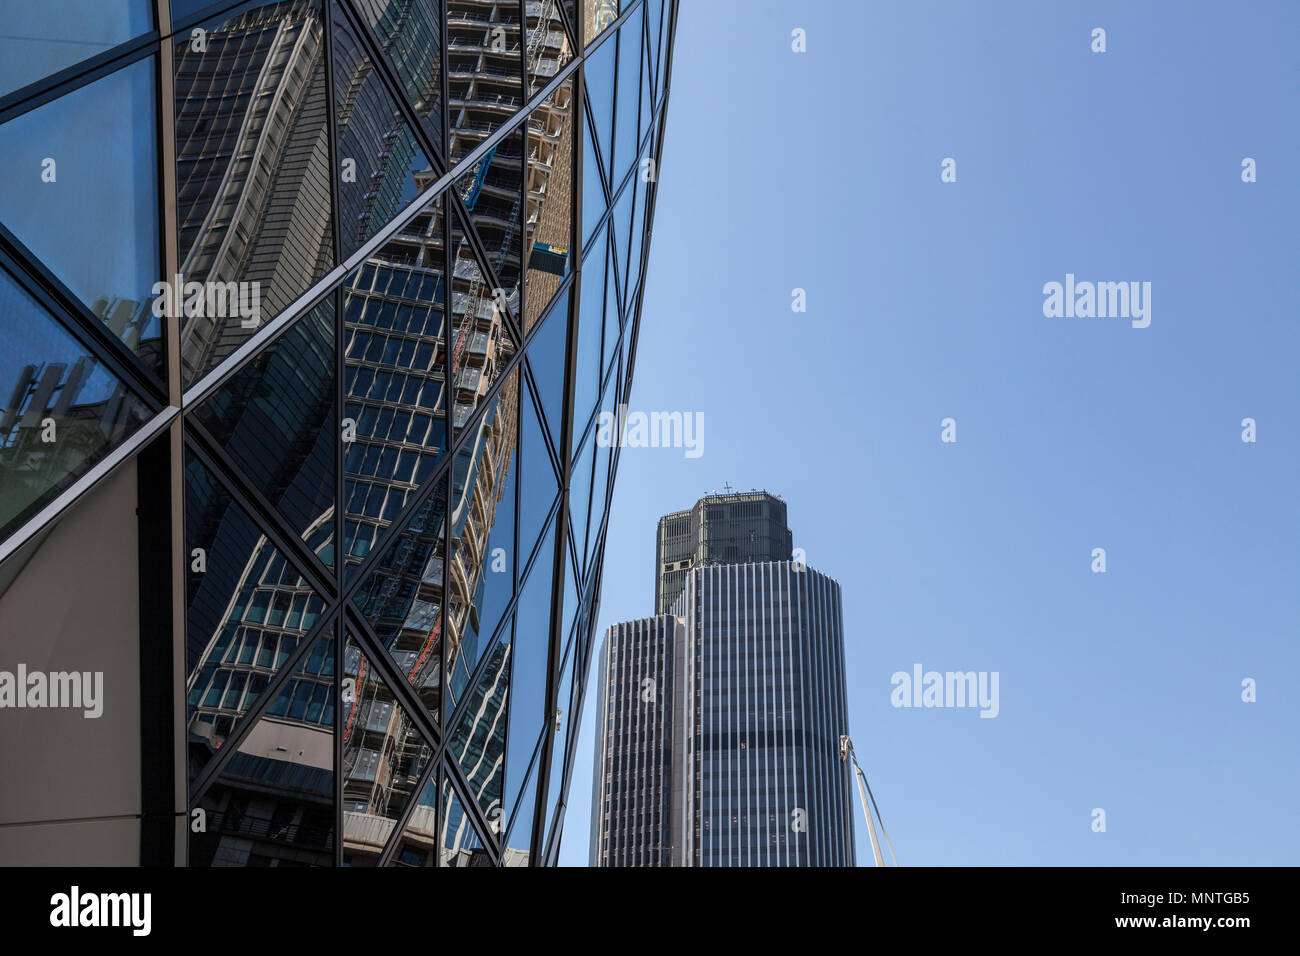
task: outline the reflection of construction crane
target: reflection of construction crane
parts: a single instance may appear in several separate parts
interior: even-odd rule
[[[880,868],[885,865],[881,854],[871,808],[875,809],[875,819],[880,821],[880,831],[886,842],[895,866],[899,865],[883,823],[883,818],[880,813],[863,771],[858,763],[851,739],[848,735],[840,735],[840,761],[852,761],[856,777],[858,790],[866,819],[875,865]]]

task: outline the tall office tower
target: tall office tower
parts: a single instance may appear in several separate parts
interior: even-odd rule
[[[744,493],[712,494],[700,499],[691,509],[667,514],[659,520],[656,541],[656,576],[655,607],[658,614],[667,613],[681,594],[689,569],[708,565],[790,560],[792,556],[792,536],[787,524],[787,506],[779,496],[765,492],[752,491]]]
[[[30,773],[0,791],[0,863],[390,866],[545,865],[557,858],[599,594],[605,528],[618,451],[594,442],[598,414],[625,400],[633,368],[663,136],[676,5],[673,0],[144,0],[69,0],[54,11],[32,6],[20,36],[0,40],[0,546],[0,752]],[[17,673],[38,682],[15,691]]]
[[[609,627],[596,662],[600,681],[590,852],[592,866],[853,866],[854,857],[849,778],[839,755],[839,736],[848,732],[840,587],[834,580],[802,564],[786,561],[696,567],[688,571],[684,588],[669,613]]]

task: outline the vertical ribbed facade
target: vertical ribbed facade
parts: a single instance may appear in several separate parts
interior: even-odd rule
[[[838,754],[839,735],[848,732],[840,587],[834,580],[799,563],[784,561],[694,568],[670,614],[610,627],[600,662],[602,681],[592,840],[592,865],[781,866],[853,866],[849,780]],[[671,706],[666,692],[651,703],[641,698],[647,677],[660,687],[666,675],[673,687]],[[668,807],[668,835],[652,814]],[[676,632],[680,643],[668,644],[667,633]]]

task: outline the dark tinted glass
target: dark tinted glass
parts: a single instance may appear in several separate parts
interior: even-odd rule
[[[349,575],[384,536],[417,487],[427,479],[446,446],[444,283],[442,202],[439,198],[422,210],[392,240],[345,280],[345,468],[344,511],[346,520],[345,553]]]
[[[458,764],[470,786],[471,794],[489,820],[498,819],[501,812],[504,780],[506,733],[506,710],[511,688],[509,673],[511,646],[507,641],[495,645],[489,653],[483,670],[467,695],[464,708],[453,729],[450,741],[450,758]]]
[[[459,161],[490,133],[508,120],[523,103],[520,5],[513,3],[484,3],[477,0],[447,0],[447,42],[449,154],[453,163]]]
[[[336,3],[334,10],[333,62],[337,149],[335,166],[338,179],[340,241],[343,257],[349,256],[417,197],[436,177],[429,162],[377,72],[352,23]]]
[[[153,4],[145,0],[123,0],[109,4],[99,0],[64,0],[57,4],[33,3],[12,3],[4,5],[4,31],[0,36],[0,97],[153,29]]]
[[[174,41],[178,240],[186,303],[181,315],[181,356],[187,385],[219,363],[315,282],[334,264],[330,185],[334,172],[329,149],[324,26],[318,2],[294,1],[255,6],[205,23],[202,43],[184,32]]]
[[[480,421],[476,436],[460,447],[453,476],[452,565],[449,581],[447,653],[449,705],[454,707],[513,596],[516,571],[514,535],[518,434],[517,428],[520,372],[517,368],[493,402],[493,407]]]
[[[444,477],[401,529],[386,542],[384,551],[352,599],[369,621],[378,639],[388,651],[399,673],[407,680],[435,722],[440,721],[442,642],[442,615],[446,500],[446,482]]]
[[[418,792],[419,782],[432,761],[433,751],[378,670],[355,639],[350,638],[344,652],[344,679],[341,691],[341,733],[343,752],[344,863],[348,865],[375,865],[394,828]]]
[[[453,371],[455,429],[462,428],[504,371],[517,348],[501,296],[493,288],[488,274],[479,261],[457,219],[453,234],[453,273],[451,322],[452,340],[450,355]],[[516,290],[513,294],[517,305],[517,274],[516,270]]]
[[[522,244],[520,224],[522,197],[523,129],[516,129],[477,161],[468,165],[455,185],[487,257],[487,263],[499,285],[488,290],[488,298],[499,307],[503,300],[514,316],[518,317],[520,305],[519,291]],[[469,249],[459,237],[454,249],[461,258],[468,257]]]
[[[458,794],[447,779],[444,784],[443,797],[442,844],[441,865],[452,867],[464,867],[478,865],[491,865],[483,847],[483,842],[475,829],[474,823],[466,812]]]
[[[526,60],[530,97],[547,84],[561,68],[573,58],[573,50],[567,33],[564,28],[558,4],[552,0],[525,4],[527,19],[527,37]]]
[[[0,270],[0,390],[0,527],[1,541],[149,419],[148,408],[5,272]]]
[[[387,2],[364,2],[351,4],[373,35],[378,47],[430,140],[440,148],[442,139],[440,55],[442,51],[441,34],[441,16],[437,0],[387,0]]]
[[[203,831],[195,832],[193,809],[190,828],[190,865],[227,867],[304,866],[333,866],[334,843],[334,644],[331,633],[322,636],[233,753],[194,809],[203,810]]]
[[[185,465],[187,584],[186,648],[188,748],[191,781],[210,762],[243,715],[257,703],[272,677],[283,668],[316,624],[325,604],[322,599],[198,458],[189,453]]]
[[[302,318],[244,366],[212,395],[190,413],[193,419],[205,427],[244,472],[247,479],[279,509],[285,519],[327,567],[333,567],[334,508],[334,481],[337,439],[335,357],[335,317],[332,298]]]
[[[0,221],[131,349],[159,372],[162,365],[162,319],[167,299],[158,296],[161,273],[156,138],[155,59],[150,56],[5,123],[0,129]],[[53,7],[30,5],[48,11]]]

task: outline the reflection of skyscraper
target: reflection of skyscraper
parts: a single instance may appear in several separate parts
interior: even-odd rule
[[[668,614],[614,625],[607,632],[597,662],[601,679],[592,810],[591,861],[598,866],[833,866],[854,864],[849,782],[839,759],[839,735],[848,732],[840,588],[836,582],[799,562],[750,560],[746,563],[705,562],[686,569],[683,585]],[[725,550],[743,522],[756,522],[777,540],[786,538],[784,502],[767,494],[703,498],[699,505],[721,509],[705,519],[718,525],[695,539]],[[684,511],[660,520],[661,554],[665,532],[690,515]]]
[[[523,865],[555,862],[590,645],[614,456],[591,440],[596,409],[617,405],[629,384],[654,186],[634,176],[635,159],[660,156],[673,16],[672,0],[634,0],[590,45],[602,64],[587,72],[571,3],[414,0],[271,0],[204,17],[176,11],[168,36],[122,42],[82,76],[38,80],[4,115],[66,122],[114,107],[136,153],[96,157],[125,199],[110,239],[142,261],[146,281],[200,283],[224,298],[257,283],[261,315],[154,315],[135,281],[103,282],[96,272],[59,287],[69,257],[38,263],[41,235],[23,226],[35,254],[0,241],[0,371],[0,456],[0,615],[6,654],[79,648],[108,669],[115,709],[50,750],[44,773],[0,794],[0,857],[27,860],[41,831],[76,826],[79,859],[123,863],[127,844],[146,862],[206,865]],[[84,567],[79,543],[103,539],[115,549]],[[50,448],[34,430],[49,418],[60,439]],[[43,611],[55,591],[68,606],[59,617]],[[0,721],[3,750],[23,749]],[[84,583],[70,596],[59,565]]]
[[[290,0],[253,8],[209,27],[202,36],[175,43],[175,78],[179,271],[186,282],[259,282],[262,320],[270,319],[304,289],[299,274],[323,275],[331,255],[329,148],[326,121],[324,33],[317,6],[309,0]],[[239,317],[196,316],[183,322],[181,353],[189,381],[225,358],[251,333]]]

